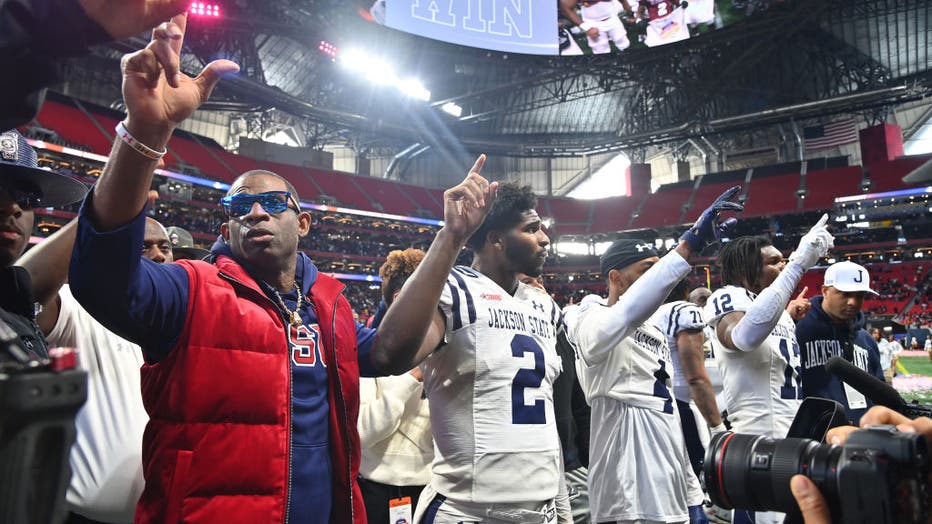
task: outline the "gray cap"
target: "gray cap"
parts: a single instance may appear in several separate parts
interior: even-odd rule
[[[184,229],[176,226],[171,226],[166,229],[170,243],[172,244],[173,253],[187,255],[192,259],[200,260],[206,257],[211,253],[207,250],[195,246],[191,233]]]

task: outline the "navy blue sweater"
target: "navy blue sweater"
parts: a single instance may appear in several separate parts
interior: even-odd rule
[[[835,322],[822,308],[823,296],[815,296],[810,301],[812,306],[807,315],[797,324],[796,335],[801,352],[802,382],[804,397],[814,396],[835,400],[845,406],[848,418],[856,424],[864,413],[872,404],[868,399],[866,408],[851,409],[841,380],[825,370],[824,365],[832,356],[840,356],[878,379],[883,380],[878,345],[864,328],[864,316],[860,312],[854,322]]]

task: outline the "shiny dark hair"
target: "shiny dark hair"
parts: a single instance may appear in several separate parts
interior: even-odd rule
[[[519,186],[515,183],[508,183],[499,185],[492,207],[481,226],[472,235],[467,242],[468,246],[474,250],[479,250],[486,244],[488,233],[492,231],[505,231],[521,221],[523,213],[530,210],[535,210],[537,206],[537,197],[533,192],[530,186]]]

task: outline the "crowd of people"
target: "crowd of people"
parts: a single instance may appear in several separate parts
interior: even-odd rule
[[[301,208],[299,194],[287,179],[263,169],[242,173],[219,199],[219,221],[199,224],[217,236],[209,251],[195,245],[190,233],[156,219],[180,216],[170,204],[158,207],[151,192],[156,169],[175,128],[208,99],[214,86],[239,66],[225,59],[212,62],[194,79],[178,69],[187,18],[182,13],[156,27],[146,49],[127,55],[122,62],[126,111],[106,166],[91,190],[72,177],[39,168],[35,152],[16,130],[0,132],[0,318],[4,326],[1,381],[24,368],[36,373],[50,359],[60,370],[75,365],[87,373],[87,401],[73,422],[70,467],[61,468],[37,442],[37,459],[15,479],[0,478],[17,503],[9,522],[167,522],[434,523],[707,522],[724,514],[710,505],[698,479],[703,451],[731,430],[784,438],[805,397],[816,396],[837,401],[851,425],[833,429],[830,442],[841,443],[856,426],[890,424],[932,440],[932,419],[909,420],[851,389],[823,365],[835,356],[882,381],[892,363],[865,329],[864,300],[878,294],[865,267],[845,260],[827,268],[819,295],[809,300],[796,289],[804,273],[828,255],[835,244],[824,214],[807,227],[787,259],[767,236],[736,234],[743,209],[734,186],[711,203],[665,254],[641,239],[616,239],[600,257],[590,294],[564,307],[553,300],[541,279],[551,246],[531,187],[486,180],[482,154],[460,183],[443,192],[444,224],[421,249],[344,235],[337,250],[359,247],[381,256],[379,302],[367,301],[370,283],[345,284],[323,272],[300,244],[313,235],[319,248],[339,237],[315,233],[315,215]],[[797,474],[781,490],[794,496],[808,524],[830,523],[830,505],[809,478]],[[37,208],[78,203],[78,216],[27,252]],[[129,35],[125,17],[91,2],[77,14],[113,38]],[[721,282],[714,290],[691,285],[688,277],[708,250],[716,250]],[[783,514],[738,507],[728,517],[731,522],[782,522]],[[54,345],[75,346],[79,359],[73,365],[58,359]],[[56,482],[38,483],[29,476],[58,468]],[[151,9],[181,11],[182,3],[152,2]],[[146,24],[138,3],[119,3]]]

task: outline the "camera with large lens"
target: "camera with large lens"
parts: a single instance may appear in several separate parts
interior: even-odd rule
[[[926,523],[929,516],[928,491],[929,457],[925,438],[919,434],[901,433],[891,426],[876,426],[851,433],[843,446],[823,444],[813,440],[798,438],[775,439],[756,435],[722,433],[714,436],[708,448],[704,468],[705,485],[713,503],[726,509],[737,508],[755,511],[776,511],[798,516],[799,510],[790,490],[790,478],[797,474],[805,475],[817,485],[828,503],[833,522],[847,524],[893,524]]]

